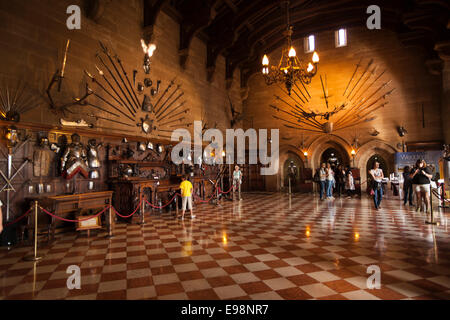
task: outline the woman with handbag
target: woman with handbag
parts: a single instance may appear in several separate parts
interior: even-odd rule
[[[384,177],[383,171],[379,167],[379,162],[375,162],[373,168],[369,172],[372,177],[372,187],[374,195],[374,200],[375,208],[376,210],[380,209],[380,206],[383,194],[382,185],[382,180]]]

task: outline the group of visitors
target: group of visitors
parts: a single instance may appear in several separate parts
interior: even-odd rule
[[[413,167],[406,166],[403,171],[404,184],[403,185],[404,195],[403,202],[405,206],[408,202],[410,206],[414,206],[413,199],[413,195],[416,194],[416,202],[415,206],[417,212],[423,211],[421,212],[431,213],[431,201],[430,197],[431,187],[431,181],[433,178],[433,169],[427,165],[426,161],[420,158]],[[380,167],[378,162],[375,162],[373,168],[369,172],[372,184],[371,187],[371,194],[373,198],[376,210],[380,209],[380,206],[383,194],[383,190],[382,181],[384,177],[383,171]]]
[[[333,195],[335,192],[339,197],[346,192],[348,197],[352,197],[355,190],[355,186],[353,176],[351,171],[349,167],[345,168],[341,165],[334,169],[332,167],[330,163],[322,163],[320,168],[315,173],[314,180],[319,186],[320,199],[324,201],[324,194],[326,197],[326,199],[331,200],[335,199]]]
[[[413,196],[415,192],[416,198],[416,211],[418,212],[422,211],[423,212],[430,213],[431,209],[430,201],[431,181],[433,177],[433,171],[431,167],[427,165],[426,161],[422,159],[418,159],[414,167],[410,168],[409,166],[406,166],[403,171],[404,185],[403,183],[404,197],[403,201],[405,206],[408,202],[410,206],[414,206],[413,201]]]

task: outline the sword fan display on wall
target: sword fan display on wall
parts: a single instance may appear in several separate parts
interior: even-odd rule
[[[326,110],[325,112],[313,111],[311,102],[312,98],[307,88],[303,83],[295,84],[292,91],[294,93],[290,96],[285,89],[281,88],[286,96],[282,96],[275,95],[276,103],[269,106],[275,110],[278,115],[271,115],[276,119],[282,121],[285,127],[320,134],[330,134],[334,131],[342,130],[362,124],[370,122],[376,119],[374,113],[381,108],[388,104],[387,98],[396,88],[388,89],[391,80],[379,83],[386,70],[377,73],[377,66],[373,66],[373,59],[369,60],[366,65],[362,65],[362,58],[356,66],[353,73],[337,105],[331,106],[330,104],[326,74],[320,76],[321,87]]]
[[[143,67],[144,79],[137,83],[139,72],[133,69],[132,78],[128,74],[119,56],[101,42],[99,42],[101,50],[96,55],[95,73],[84,69],[85,74],[90,81],[86,85],[86,98],[76,107],[85,106],[86,110],[83,114],[89,118],[76,120],[72,125],[123,131],[135,131],[131,128],[141,127],[143,133],[158,138],[170,139],[171,132],[178,128],[187,128],[192,125],[188,119],[189,110],[184,99],[184,93],[180,84],[176,84],[174,79],[169,82],[164,90],[160,89],[162,81],[158,80],[154,82],[149,78],[150,68],[149,55],[146,53]],[[96,97],[98,101],[109,106],[109,110],[102,107],[92,101],[92,97]],[[98,122],[109,123],[115,127],[101,127],[97,125]],[[108,116],[99,115],[98,112],[102,112]],[[98,113],[88,112],[93,109]],[[90,123],[89,119],[93,120],[95,124]],[[71,125],[66,120],[66,125]]]

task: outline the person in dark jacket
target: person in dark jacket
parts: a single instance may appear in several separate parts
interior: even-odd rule
[[[404,198],[404,205],[406,205],[409,199],[409,205],[413,207],[413,187],[412,180],[410,176],[410,172],[411,170],[409,166],[405,166],[405,167],[403,171],[404,184],[403,182]]]

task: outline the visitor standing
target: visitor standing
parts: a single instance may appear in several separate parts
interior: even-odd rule
[[[238,165],[237,166],[236,164],[235,169],[233,172],[233,196],[236,189],[237,187],[238,189],[239,200],[242,200],[241,195],[242,174]]]
[[[375,162],[373,168],[369,172],[372,177],[372,187],[374,194],[374,200],[375,208],[376,210],[380,209],[380,205],[382,200],[383,192],[382,184],[382,180],[384,177],[383,171],[382,170],[379,166],[379,162]]]
[[[333,194],[333,189],[335,182],[334,173],[330,163],[327,163],[326,172],[326,193],[327,199],[334,199]]]
[[[430,168],[426,164],[425,160],[419,159],[410,174],[412,180],[414,192],[416,193],[416,211],[418,212],[420,211],[429,213],[431,211],[430,200],[430,185],[432,176],[432,172]],[[425,204],[425,211],[424,208],[424,202]]]
[[[347,194],[348,197],[352,198],[355,190],[354,177],[353,179],[352,171],[350,170],[348,170],[346,174],[345,183],[345,187]]]
[[[326,191],[326,183],[327,177],[326,164],[324,163],[322,163],[319,171],[320,177],[320,200],[323,200],[323,196]]]
[[[404,205],[406,205],[409,199],[409,205],[413,207],[413,185],[412,180],[410,176],[411,169],[409,166],[405,166],[403,171],[403,175],[404,183],[403,181],[404,201]]]
[[[342,165],[339,165],[337,168],[335,176],[336,182],[336,190],[339,198],[344,191],[345,187],[345,171]]]
[[[182,200],[182,219],[184,219],[184,215],[186,210],[186,207],[190,210],[191,218],[195,218],[195,215],[193,214],[192,197],[193,187],[191,182],[189,181],[187,176],[182,176],[182,181],[180,185]]]

